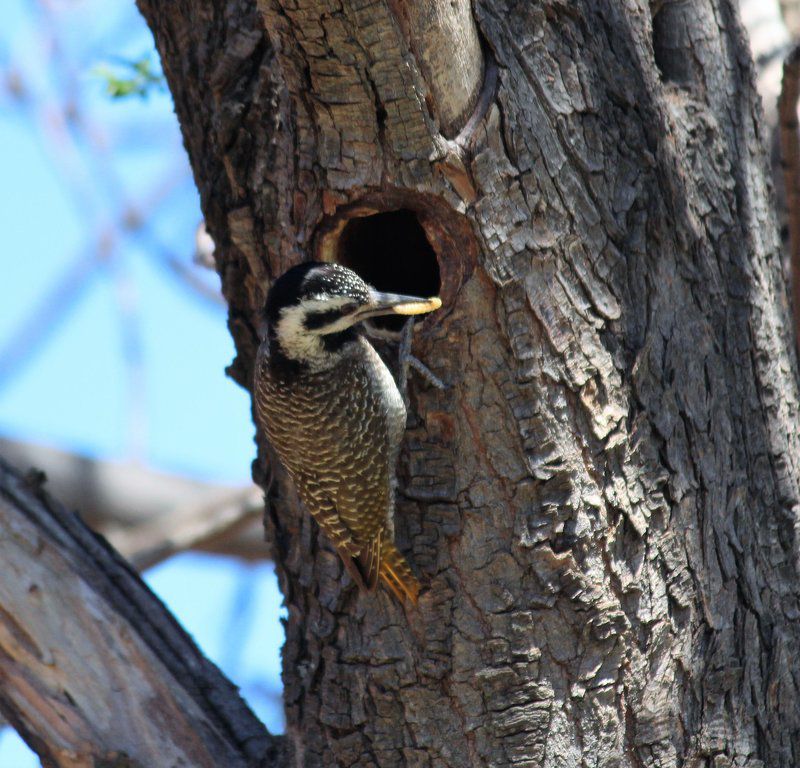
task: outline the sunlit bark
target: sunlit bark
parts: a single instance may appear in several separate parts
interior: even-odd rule
[[[360,596],[280,475],[270,497],[267,524],[289,614],[283,659],[287,720],[299,764],[382,766],[785,766],[799,763],[797,541],[798,463],[796,370],[751,62],[733,0],[680,3],[475,0],[471,10],[480,45],[481,87],[445,126],[436,86],[438,64],[424,59],[397,10],[399,1],[239,0],[223,4],[138,1],[155,34],[214,241],[238,354],[231,374],[249,388],[260,326],[259,314],[270,279],[302,258],[335,258],[388,278],[391,256],[427,279],[435,256],[445,307],[419,327],[413,351],[450,386],[441,392],[412,377],[412,414],[403,455],[397,529],[400,546],[429,587],[417,610],[404,610],[386,595]],[[411,216],[379,219],[378,237],[364,250],[357,219],[400,208]],[[396,255],[392,245],[420,226],[431,246]],[[268,453],[261,434],[256,479],[263,482]]]

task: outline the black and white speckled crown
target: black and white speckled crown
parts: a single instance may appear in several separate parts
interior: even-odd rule
[[[289,269],[275,281],[268,293],[265,308],[265,315],[268,322],[273,323],[277,321],[283,308],[298,304],[305,299],[324,296],[347,296],[362,304],[369,299],[369,286],[353,271],[339,264],[320,262],[305,262]]]

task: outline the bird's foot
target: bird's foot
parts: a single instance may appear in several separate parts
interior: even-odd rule
[[[413,368],[432,386],[438,389],[443,390],[447,388],[444,382],[438,377],[423,363],[417,358],[409,354],[408,361],[409,366]]]
[[[439,389],[446,389],[445,384],[423,363],[410,353],[415,321],[415,317],[409,317],[401,332],[398,354],[398,384],[405,406],[409,408],[408,387],[408,368],[413,368],[431,385]]]

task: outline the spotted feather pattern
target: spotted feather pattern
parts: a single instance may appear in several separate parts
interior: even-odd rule
[[[395,547],[393,523],[395,468],[406,420],[405,406],[390,372],[368,341],[360,336],[344,346],[335,366],[319,372],[301,366],[288,369],[271,358],[267,342],[259,350],[255,382],[256,415],[295,486],[300,498],[353,573],[353,558],[361,572],[363,587],[373,587],[379,571],[395,594],[398,586],[390,583],[392,579],[400,580],[400,591],[416,601],[418,586],[407,564]],[[400,572],[387,578],[388,570]]]

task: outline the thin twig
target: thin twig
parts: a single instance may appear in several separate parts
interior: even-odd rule
[[[73,261],[51,290],[38,302],[21,324],[13,330],[5,345],[0,351],[0,389],[28,363],[51,337],[58,330],[90,286],[90,277],[106,256],[98,247],[94,252],[81,255]]]

